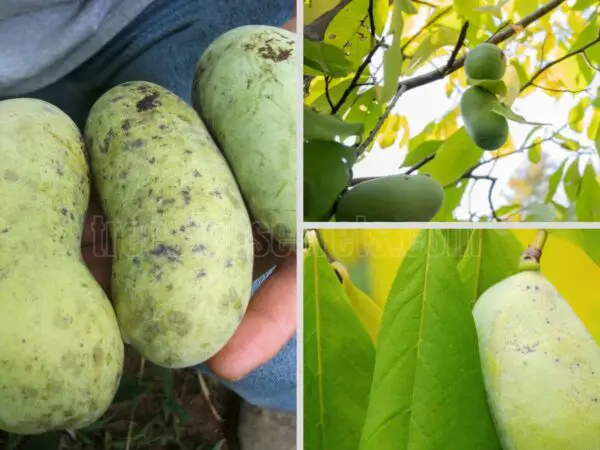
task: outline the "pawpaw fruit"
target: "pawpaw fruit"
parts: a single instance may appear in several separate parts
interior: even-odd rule
[[[363,182],[346,191],[339,200],[335,214],[336,222],[419,222],[430,221],[440,209],[444,198],[444,191],[441,185],[433,178],[423,175],[392,175]]]
[[[479,87],[475,86],[469,88],[463,93],[460,103],[460,109],[466,131],[477,146],[485,150],[495,150],[502,147],[507,141],[509,134],[509,129],[508,122],[506,118],[492,111],[493,104],[499,101],[491,92]]]
[[[467,53],[465,61],[465,70],[468,77],[472,79],[481,80],[501,80],[506,71],[507,65],[506,57],[500,48],[490,43],[482,43],[471,50]]]
[[[600,449],[600,349],[582,322],[552,284],[537,269],[516,274],[496,284],[483,293],[473,310],[479,340],[480,358],[489,402],[503,447],[508,450],[542,449],[547,450],[581,450]]]
[[[342,192],[350,183],[352,176],[351,168],[358,156],[355,148],[345,146],[337,142],[317,140],[313,141],[306,141],[304,145],[304,221],[329,221],[333,215],[333,206]]]

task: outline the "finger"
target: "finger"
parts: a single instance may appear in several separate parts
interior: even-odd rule
[[[276,270],[261,286],[254,296],[238,329],[226,345],[213,357],[207,362],[207,366],[217,375],[224,379],[231,381],[238,380],[275,357],[296,332],[297,324],[296,278],[296,255],[292,254],[283,260]]]

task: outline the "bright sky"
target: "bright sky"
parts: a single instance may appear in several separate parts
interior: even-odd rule
[[[456,91],[450,100],[446,95],[444,88],[446,81],[440,80],[409,91],[400,98],[394,112],[406,116],[409,123],[411,136],[415,136],[429,123],[442,117],[458,103],[459,97]],[[545,132],[556,130],[567,122],[569,111],[577,102],[579,98],[567,93],[557,99],[546,95],[542,92],[536,92],[523,99],[517,99],[512,106],[513,110],[530,121],[548,123],[552,125],[540,129],[534,136],[543,136]],[[403,172],[399,169],[407,150],[393,146],[383,150],[375,146],[371,152],[353,168],[354,178],[387,175]],[[527,154],[518,154],[499,159],[491,175],[505,181],[514,174],[517,168],[522,167],[527,160]],[[484,180],[478,182],[471,196],[471,210],[480,214],[490,215],[490,210],[488,198],[489,182]],[[543,143],[544,156],[556,166],[567,156],[573,154],[552,143]],[[516,147],[520,146],[533,127],[509,121],[511,135]],[[498,182],[494,190],[493,202],[496,209],[507,204],[504,194],[509,192],[506,183]],[[463,203],[456,212],[456,218],[460,220],[469,220],[469,206],[465,195]],[[585,146],[594,146],[586,137],[576,134],[570,130],[562,132],[565,136],[577,139]],[[589,91],[595,93],[600,82],[597,76]],[[476,174],[488,174],[492,163],[479,170]],[[593,161],[600,172],[600,161],[597,155],[593,155]],[[432,66],[424,66],[415,75],[430,71]],[[566,198],[560,190],[554,199],[560,200]],[[436,65],[444,64],[441,59]],[[585,156],[584,161],[590,160]]]

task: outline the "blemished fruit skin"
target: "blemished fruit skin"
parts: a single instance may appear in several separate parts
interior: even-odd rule
[[[467,53],[465,63],[465,70],[468,77],[472,79],[481,80],[501,80],[505,73],[507,68],[507,63],[506,58],[501,49],[494,45],[489,43],[482,43],[475,47]]]
[[[484,292],[475,305],[473,313],[479,338],[480,357],[490,406],[505,450],[528,450],[533,449],[556,450],[588,450],[600,448],[600,349],[581,321],[551,283],[538,271],[525,271],[505,279]]]
[[[509,128],[507,119],[491,110],[493,102],[497,101],[496,97],[491,93],[480,87],[470,87],[463,94],[460,101],[460,109],[466,131],[477,146],[485,150],[495,150],[500,148],[505,144],[508,139],[509,133]]]
[[[430,221],[440,209],[444,198],[444,191],[441,185],[433,178],[423,175],[392,175],[363,182],[346,191],[341,197],[337,205],[335,216],[337,222],[421,222]]]
[[[203,119],[232,168],[253,218],[281,244],[295,248],[296,238],[296,175],[298,96],[298,69],[299,60],[296,48],[296,36],[289,31],[272,27],[251,25],[230,30],[211,43],[199,60],[193,83],[193,104]]]
[[[112,282],[113,300],[123,335],[145,358],[160,366],[171,368],[189,367],[204,361],[216,353],[233,335],[247,307],[252,281],[253,241],[249,217],[234,178],[225,160],[195,111],[176,95],[154,84],[146,82],[128,82],[113,88],[103,95],[92,108],[86,125],[85,136],[99,198],[110,223],[115,254]]]
[[[80,243],[84,218],[89,202],[89,174],[81,134],[69,117],[51,104],[38,100],[22,98],[0,101],[0,190],[2,197],[0,204],[0,429],[17,434],[35,434],[57,429],[82,428],[96,421],[110,405],[120,382],[124,349],[115,314],[108,298],[87,269],[82,259]]]
[[[304,221],[329,221],[333,216],[335,203],[342,192],[349,184],[352,177],[351,169],[357,158],[357,148],[348,147],[333,141],[305,141],[304,149]]]

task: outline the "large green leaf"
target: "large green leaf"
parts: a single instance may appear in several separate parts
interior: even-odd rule
[[[469,243],[462,259],[458,266],[458,270],[462,280],[470,292],[470,300],[473,305],[483,292],[498,282],[516,273],[518,269],[520,255],[523,249],[519,241],[510,230],[487,230],[479,229],[474,230]]]
[[[304,261],[304,436],[305,448],[313,450],[357,450],[366,411],[374,361],[374,348],[370,338],[360,320],[355,314],[340,282],[317,242],[313,232],[308,232],[309,248]]]
[[[321,42],[312,41],[308,39],[304,39],[304,65],[316,70],[323,74],[335,77],[345,76],[352,71],[352,63],[346,59],[344,52],[340,49],[331,45]]]
[[[575,158],[565,172],[564,181],[564,188],[568,198],[571,202],[575,202],[578,197],[581,184],[581,176],[579,170],[579,158]]]
[[[431,221],[438,222],[445,222],[454,221],[454,211],[461,203],[463,196],[468,185],[468,180],[463,180],[453,186],[445,187],[444,190],[444,199],[440,209]]]
[[[358,123],[348,123],[336,116],[320,114],[311,108],[305,105],[304,108],[304,139],[325,140],[333,140],[337,137],[343,138],[357,135],[362,132],[362,124]]]
[[[304,0],[304,26],[308,25],[339,4],[341,0]]]
[[[398,81],[402,71],[402,51],[398,45],[395,44],[386,50],[383,57],[384,71],[384,84],[379,97],[380,103],[385,104],[393,97],[396,92]],[[394,43],[400,41],[396,38],[394,38]]]
[[[444,141],[437,151],[434,159],[429,163],[423,167],[422,173],[428,173],[441,183],[442,185],[446,185],[457,180],[468,169],[478,162],[482,156],[483,150],[476,146],[463,127],[461,127]]]
[[[423,230],[403,260],[388,297],[379,334],[371,395],[360,450],[408,449],[421,450],[494,450],[500,448],[487,403],[478,353],[478,342],[468,296],[457,272],[455,261],[449,254],[445,239],[440,230]]]
[[[418,163],[435,153],[444,142],[441,140],[430,140],[422,143],[413,149],[408,152],[402,164],[402,167],[409,167],[414,165]]]
[[[355,68],[359,66],[367,54],[372,48],[372,42],[368,17],[369,0],[353,0],[338,13],[330,23],[326,29],[324,41],[343,50],[347,55],[348,60],[350,60]]]
[[[545,203],[549,203],[555,195],[563,175],[564,169],[568,160],[566,158],[553,173],[549,178],[549,186],[548,191],[545,198]]]
[[[446,241],[449,256],[453,258],[457,264],[463,259],[473,234],[477,231],[473,229],[441,229],[442,233]]]
[[[596,222],[600,221],[600,185],[597,180],[597,174],[591,161],[586,167],[582,178],[579,196],[576,205],[577,220],[583,222]]]

